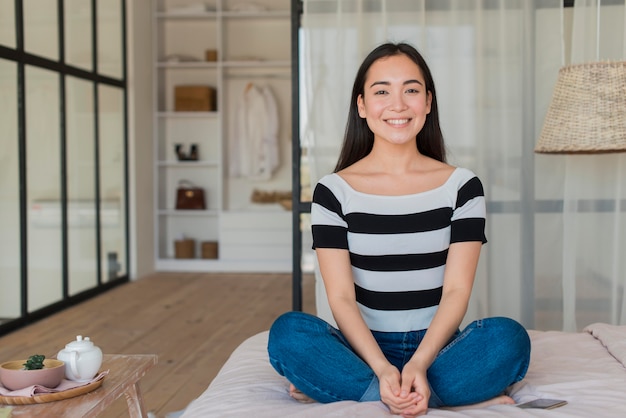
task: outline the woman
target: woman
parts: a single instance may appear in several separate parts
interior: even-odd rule
[[[502,394],[508,386],[524,377],[529,363],[530,343],[526,330],[509,318],[489,318],[473,322],[463,332],[458,330],[467,309],[481,247],[485,242],[485,207],[482,183],[471,171],[446,164],[433,79],[423,57],[411,45],[387,43],[373,50],[362,63],[355,79],[344,142],[335,172],[322,178],[315,189],[311,208],[313,243],[337,330],[315,316],[297,312],[286,313],[276,320],[270,331],[268,350],[272,366],[291,382],[290,394],[297,399],[330,402],[342,400],[383,401],[393,413],[408,417],[423,415],[429,407],[449,407],[467,405],[513,404],[513,399]]]

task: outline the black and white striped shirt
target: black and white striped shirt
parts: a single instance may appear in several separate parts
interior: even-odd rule
[[[485,202],[482,184],[472,171],[457,167],[443,185],[422,193],[398,196],[373,195],[356,191],[336,173],[322,177],[314,191],[311,213],[313,248],[336,248],[349,250],[358,306],[370,330],[388,332],[403,332],[428,328],[441,298],[444,272],[448,249],[451,243],[467,241],[485,241]]]

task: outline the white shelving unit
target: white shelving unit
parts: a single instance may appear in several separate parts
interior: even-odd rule
[[[182,0],[155,0],[153,4],[154,110],[154,147],[156,270],[161,271],[291,271],[291,214],[277,204],[254,204],[249,201],[253,190],[282,191],[291,190],[291,63],[290,0],[257,0],[250,2],[231,0],[215,0],[209,2]],[[249,83],[269,87],[274,94],[279,110],[280,167],[271,179],[264,181],[228,177],[228,142],[233,130],[232,125],[243,91]],[[204,85],[216,89],[216,111],[175,112],[174,87],[180,85]],[[206,210],[176,210],[176,191],[180,180],[186,180],[205,190]],[[196,241],[196,259],[175,258],[174,241],[185,237]],[[199,156],[196,161],[179,161],[175,152],[175,144],[181,144],[187,153],[193,143],[198,146]],[[218,259],[201,259],[201,242],[219,242]],[[217,60],[205,61],[206,50],[217,50]]]

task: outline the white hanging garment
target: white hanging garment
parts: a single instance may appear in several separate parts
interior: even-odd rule
[[[269,180],[279,164],[278,133],[278,117],[276,101],[269,87],[260,88],[252,84],[248,84],[243,93],[234,119],[233,134],[229,141],[229,176],[234,177],[244,177],[261,180]]]

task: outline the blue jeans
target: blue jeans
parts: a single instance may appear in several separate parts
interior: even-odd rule
[[[300,312],[289,312],[282,315],[275,321],[270,330],[268,348],[270,362],[277,372],[288,379],[294,386],[311,398],[323,403],[345,400],[364,401],[380,401],[379,381],[370,367],[354,352],[341,332],[316,316]],[[527,371],[530,357],[530,340],[525,329],[512,319],[498,317],[474,321],[462,331],[458,331],[440,352],[427,372],[431,393],[428,407],[454,406],[467,405],[491,399],[503,393],[508,386],[522,379]],[[401,371],[416,350],[427,330],[406,332],[372,332],[387,359]]]

